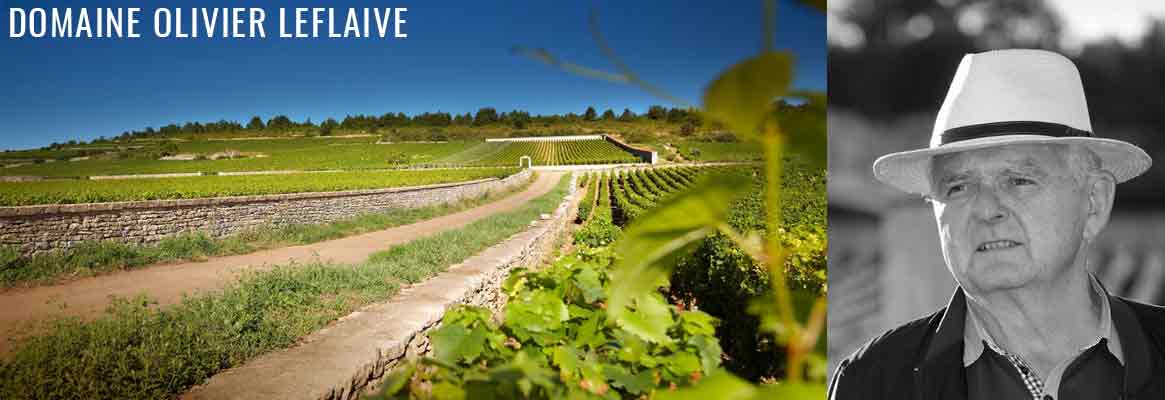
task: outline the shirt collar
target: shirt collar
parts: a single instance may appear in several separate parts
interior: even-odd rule
[[[1119,336],[1114,327],[1109,295],[1105,289],[1093,275],[1089,273],[1090,281],[1090,287],[1100,300],[1101,314],[1101,325],[1097,337],[1085,347],[1090,347],[1104,339],[1109,352],[1124,366],[1124,357]],[[983,328],[983,324],[978,314],[967,304],[964,317],[963,338],[964,345],[963,358],[963,366],[967,367],[974,363],[981,355],[985,347],[984,343],[998,349],[996,343],[987,331]]]

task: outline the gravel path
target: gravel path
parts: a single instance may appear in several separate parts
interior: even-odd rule
[[[487,216],[516,209],[530,200],[549,192],[559,181],[563,173],[540,172],[534,182],[524,191],[479,207],[411,224],[319,243],[266,250],[248,254],[213,258],[204,261],[169,264],[81,279],[59,285],[9,290],[0,294],[0,335],[0,355],[8,354],[15,346],[14,338],[27,336],[43,329],[42,322],[64,317],[94,318],[104,314],[112,296],[129,297],[144,294],[157,301],[162,307],[180,302],[184,294],[195,294],[222,288],[236,281],[240,272],[270,269],[277,265],[323,261],[354,263],[364,261],[371,254],[414,239],[461,227]]]

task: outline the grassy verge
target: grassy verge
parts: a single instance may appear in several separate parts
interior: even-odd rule
[[[519,209],[478,220],[465,227],[416,240],[373,255],[367,262],[354,265],[308,264],[246,275],[239,283],[217,294],[185,299],[182,303],[163,310],[151,309],[148,299],[121,300],[111,307],[112,314],[89,323],[72,320],[58,321],[50,334],[31,339],[8,360],[0,362],[0,398],[170,398],[219,371],[238,364],[261,353],[291,346],[297,339],[362,306],[395,295],[401,284],[420,281],[522,230],[542,213],[552,212],[568,190],[569,178],[567,174],[552,191],[529,202]]]
[[[108,241],[85,242],[69,250],[49,252],[30,257],[22,257],[12,247],[0,248],[0,287],[29,286],[55,283],[67,279],[136,268],[156,263],[199,260],[209,257],[243,254],[266,249],[314,243],[408,224],[473,208],[523,190],[531,184],[533,179],[517,187],[497,193],[487,193],[481,196],[452,203],[412,209],[396,209],[381,213],[368,214],[330,223],[271,226],[246,231],[223,238],[213,238],[203,233],[181,234],[147,246]]]

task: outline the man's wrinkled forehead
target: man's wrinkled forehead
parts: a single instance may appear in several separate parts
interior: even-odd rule
[[[1036,174],[1045,174],[1058,168],[1067,168],[1065,161],[1061,154],[1067,150],[1060,145],[1027,143],[999,146],[937,155],[931,159],[931,183],[938,184],[963,176],[997,172],[1016,172]]]

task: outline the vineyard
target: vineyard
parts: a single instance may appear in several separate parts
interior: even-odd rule
[[[748,308],[750,298],[765,293],[769,285],[768,274],[728,238],[717,232],[696,245],[693,251],[678,262],[679,266],[673,275],[670,296],[677,301],[696,304],[723,322],[718,333],[722,346],[731,357],[726,367],[739,375],[754,378],[776,374],[779,368],[771,341],[758,333],[758,319],[738,311]],[[667,199],[680,193],[709,174],[727,173],[746,176],[753,183],[749,194],[734,201],[731,206],[730,224],[744,232],[762,232],[765,213],[762,196],[764,189],[762,174],[754,167],[678,167],[633,170],[592,176],[598,183],[591,188],[598,198],[584,226],[576,234],[576,242],[592,245],[610,243],[617,237],[620,229]],[[826,214],[824,173],[816,172],[795,161],[787,161],[782,194],[784,229],[780,234],[782,241],[791,251],[786,264],[798,293],[806,299],[823,290],[825,283]]]
[[[761,197],[765,184],[756,167],[681,167],[607,171],[580,176],[579,228],[573,235],[578,249],[543,269],[514,271],[502,287],[510,299],[499,322],[484,308],[461,306],[450,311],[430,337],[434,353],[399,367],[382,387],[378,398],[658,398],[664,393],[705,380],[723,382],[722,368],[756,382],[780,376],[784,348],[776,345],[771,335],[762,331],[760,318],[748,312],[751,300],[769,290],[767,271],[719,233],[710,235],[682,257],[665,290],[637,298],[635,309],[626,319],[613,319],[608,308],[615,278],[612,245],[633,221],[708,178],[735,175],[751,183],[751,192],[732,202],[731,224],[745,233],[763,229],[764,209]],[[809,300],[824,290],[825,252],[825,197],[824,172],[786,161],[783,241],[793,253],[786,266],[792,273],[799,312],[807,310]],[[824,340],[820,340],[809,373],[813,379],[824,379]]]
[[[132,142],[124,146],[100,147],[86,146],[55,151],[5,152],[0,161],[8,167],[0,169],[0,175],[14,176],[77,177],[108,175],[174,173],[201,173],[284,170],[345,170],[378,169],[432,164],[474,146],[472,142],[376,144],[377,138],[344,138],[330,139],[296,138],[297,139],[169,142],[165,144]],[[190,158],[169,160],[162,157]],[[44,158],[27,159],[33,156]]]
[[[483,142],[477,141],[406,143],[377,143],[377,137],[327,138],[257,139],[176,142],[133,142],[123,145],[85,145],[52,150],[43,149],[0,153],[0,176],[81,177],[108,175],[187,173],[215,174],[220,172],[271,171],[365,170],[373,169],[484,166],[517,166],[522,156],[530,156],[534,165],[561,165],[627,163],[642,162],[637,157],[604,140],[513,142]]]
[[[234,196],[387,188],[468,181],[487,178],[501,178],[517,172],[517,168],[478,168],[471,169],[323,172],[274,175],[208,176],[114,180],[48,181],[26,182],[0,182],[0,206],[89,203],[121,201],[177,199]]]
[[[441,161],[448,162],[458,162],[476,166],[517,165],[522,156],[530,156],[533,165],[567,165],[633,163],[643,161],[606,140],[577,140],[575,141],[526,141],[504,142],[487,142],[466,150],[463,154],[456,155]]]
[[[759,145],[755,143],[741,142],[683,142],[676,145],[676,148],[684,159],[692,161],[752,161],[761,160],[763,155]]]
[[[502,288],[512,300],[505,305],[503,321],[495,323],[488,309],[460,305],[444,315],[441,326],[430,334],[434,352],[416,364],[407,364],[388,380],[384,392],[392,398],[410,398],[403,391],[411,391],[414,398],[483,399],[651,398],[655,393],[690,384],[713,372],[719,363],[721,351],[714,337],[715,319],[699,310],[679,310],[669,307],[662,296],[656,294],[641,305],[641,311],[666,328],[666,334],[645,338],[642,332],[610,321],[605,311],[606,291],[610,283],[614,256],[609,249],[584,249],[537,271],[514,271]],[[409,381],[425,383],[409,385]]]

